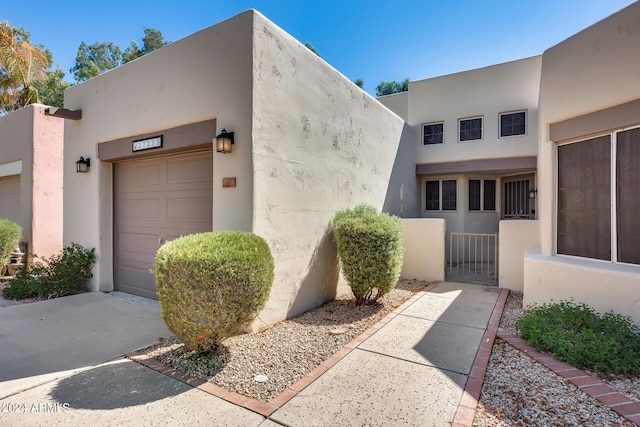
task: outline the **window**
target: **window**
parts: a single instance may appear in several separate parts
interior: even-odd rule
[[[500,114],[500,137],[507,137],[525,135],[526,133],[526,111],[519,111],[521,112],[504,113]]]
[[[423,145],[438,144],[442,144],[444,139],[443,121],[438,123],[431,123],[423,125]]]
[[[426,181],[426,211],[455,211],[457,208],[457,180],[432,180],[430,181]]]
[[[496,180],[487,180],[471,179],[469,182],[469,211],[495,211],[496,189]]]
[[[531,219],[535,218],[535,199],[529,199],[529,190],[536,186],[534,174],[506,176],[502,178],[502,219]]]
[[[478,140],[482,139],[482,117],[475,117],[477,118],[461,119],[459,121],[459,141],[463,142],[464,141]]]
[[[632,264],[640,265],[640,225],[637,220],[637,213],[640,208],[640,175],[637,171],[640,160],[640,127],[565,145],[558,146],[558,200],[557,223],[557,253],[562,254]]]

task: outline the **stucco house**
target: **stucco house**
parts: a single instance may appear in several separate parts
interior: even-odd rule
[[[529,303],[572,298],[602,311],[610,310],[631,316],[640,325],[640,89],[640,3],[636,2],[551,48],[543,53],[539,108],[538,185],[540,246],[527,252],[524,258],[524,303]]]
[[[155,299],[155,282],[151,271],[157,248],[166,241],[193,232],[225,229],[251,231],[267,239],[275,260],[275,279],[269,300],[254,327],[261,327],[305,311],[349,288],[340,287],[338,260],[329,222],[336,211],[365,202],[382,209],[405,127],[403,120],[356,86],[302,44],[252,9],[66,90],[65,109],[82,112],[82,119],[64,121],[64,241],[96,248],[97,262],[89,288],[95,291],[121,290]],[[217,151],[216,136],[232,133],[233,143],[225,153]],[[87,173],[76,173],[76,161],[90,160]]]
[[[22,241],[26,244],[27,254],[48,257],[62,250],[63,233],[62,206],[63,178],[62,174],[64,121],[47,115],[48,106],[34,104],[0,117],[0,218],[6,218],[21,225],[23,229]]]
[[[379,98],[381,102],[404,118],[411,130],[403,138],[413,138],[416,190],[403,196],[420,201],[416,217],[445,219],[447,231],[479,234],[498,232],[496,277],[500,286],[524,292],[524,304],[573,299],[587,304],[602,312],[611,310],[630,316],[640,325],[640,177],[638,170],[640,164],[640,3],[635,3],[552,47],[539,56],[455,74],[410,83],[408,92]],[[413,250],[404,258],[415,265],[422,251],[414,250],[420,245],[412,241]],[[422,240],[438,241],[436,231],[425,226]],[[454,242],[450,241],[444,256],[448,264],[457,250]],[[464,243],[464,250],[471,251],[467,261],[482,257],[475,248]]]

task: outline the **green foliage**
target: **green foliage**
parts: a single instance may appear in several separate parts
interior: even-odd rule
[[[596,372],[601,375],[618,374],[640,374],[640,331],[629,317],[611,313],[601,315],[585,304],[577,304],[571,301],[562,301],[558,303],[549,303],[541,305],[535,305],[518,321],[518,326],[524,338],[533,346],[539,350],[553,353],[556,358],[581,369],[585,368]]]
[[[87,249],[73,242],[70,246],[64,247],[61,253],[32,263],[20,269],[10,281],[7,287],[3,291],[4,296],[11,299],[21,299],[39,297],[51,298],[86,292],[87,281],[92,275],[91,271],[96,262],[95,249]]]
[[[408,91],[409,81],[408,77],[400,82],[394,81],[388,82],[382,81],[376,88],[376,96],[381,96]]]
[[[47,76],[45,81],[37,84],[35,86],[38,91],[39,98],[39,102],[46,105],[62,108],[64,105],[64,90],[72,85],[71,84],[63,80],[65,74],[58,65],[54,71],[47,71]]]
[[[360,78],[359,78],[355,80],[354,83],[355,84],[362,89],[364,89],[364,80]]]
[[[342,264],[342,270],[355,296],[357,306],[376,301],[386,293],[393,289],[400,275],[403,260],[402,227],[398,218],[384,213],[379,213],[372,206],[360,205],[352,209],[347,209],[336,213],[333,220],[339,256]]]
[[[264,239],[252,233],[236,231],[221,231],[188,235],[166,243],[158,251],[155,262],[155,272],[162,317],[168,327],[185,345],[187,349],[202,352],[215,351],[224,339],[237,334],[253,320],[267,302],[274,276],[274,265],[270,250]]]
[[[6,219],[0,219],[0,267],[1,267],[9,263],[11,257],[11,253],[18,247],[22,234],[22,227],[15,223]]]
[[[163,37],[161,31],[151,28],[144,27],[143,45],[141,49],[134,40],[124,51],[112,42],[99,42],[89,45],[84,42],[80,44],[76,57],[76,64],[69,70],[73,74],[77,82],[82,82],[125,63],[135,59],[161,47],[169,43]]]
[[[306,44],[305,42],[305,47],[306,47],[318,56],[320,57],[320,55],[319,53],[313,45],[309,42],[307,42]]]

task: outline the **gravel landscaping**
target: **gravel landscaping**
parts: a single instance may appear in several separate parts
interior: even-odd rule
[[[147,349],[144,353],[192,377],[211,382],[227,389],[264,402],[271,400],[348,343],[416,293],[428,286],[429,282],[413,280],[400,280],[395,289],[382,297],[378,304],[356,307],[352,296],[342,297],[309,311],[298,317],[281,322],[270,328],[255,334],[245,334],[224,340],[224,347],[220,353],[204,355],[186,351],[183,344],[174,338]]]
[[[608,407],[589,396],[567,381],[505,342],[497,338],[492,351],[473,426],[599,426],[618,425],[631,426],[636,425],[621,417]],[[505,306],[500,325],[501,330],[517,335],[516,321],[523,315],[522,294],[510,293]],[[640,378],[613,377],[603,381],[611,387],[633,399],[640,399]]]

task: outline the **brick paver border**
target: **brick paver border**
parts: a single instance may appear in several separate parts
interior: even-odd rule
[[[267,403],[254,399],[202,380],[191,378],[151,357],[139,352],[133,352],[126,355],[127,358],[149,368],[229,402],[257,413],[267,418],[317,379],[329,369],[341,360],[354,349],[368,338],[374,334],[390,321],[441,282],[432,282],[426,286],[424,290],[418,292],[399,306],[352,340],[310,372],[305,375]]]
[[[451,427],[472,427],[492,347],[496,337],[503,340],[565,379],[587,394],[593,397],[626,419],[640,426],[640,404],[636,402],[587,373],[574,367],[567,363],[558,361],[551,355],[537,350],[524,339],[515,335],[502,331],[497,331],[509,290],[503,288],[494,309],[480,347],[477,354],[457,411]]]

